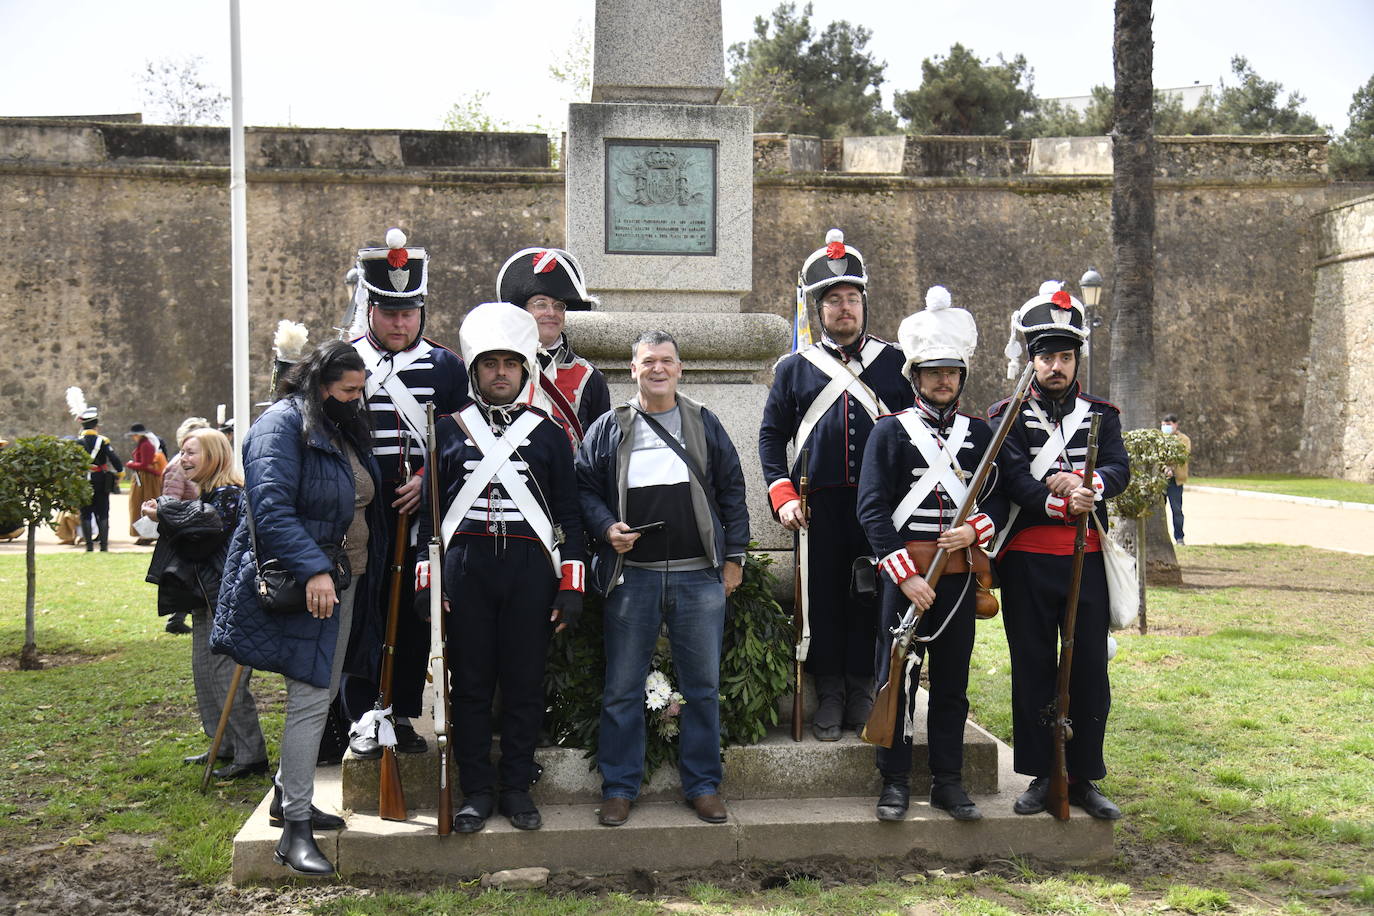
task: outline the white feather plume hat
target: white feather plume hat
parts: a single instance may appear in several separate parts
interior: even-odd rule
[[[902,373],[908,377],[912,368],[950,366],[967,369],[977,345],[977,328],[973,316],[966,310],[952,307],[951,295],[945,287],[938,285],[929,288],[926,297],[926,307],[904,319],[898,329],[898,340],[906,360]]]

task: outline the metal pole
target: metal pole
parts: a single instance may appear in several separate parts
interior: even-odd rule
[[[239,0],[230,0],[231,80],[231,166],[230,189],[231,227],[231,281],[233,410],[236,438],[240,453],[251,420],[249,413],[249,360],[248,356],[249,328],[247,274],[246,211],[246,189]]]

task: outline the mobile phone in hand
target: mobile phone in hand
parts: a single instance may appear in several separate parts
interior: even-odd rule
[[[641,534],[657,530],[666,526],[666,521],[662,520],[648,523],[643,525],[630,527],[628,533]]]

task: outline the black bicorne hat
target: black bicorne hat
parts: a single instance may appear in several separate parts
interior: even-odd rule
[[[569,311],[590,310],[598,300],[588,293],[581,266],[569,251],[556,248],[526,248],[511,256],[502,267],[497,277],[497,297],[499,301],[508,302],[523,308],[532,296],[545,295],[562,302]]]
[[[423,308],[427,291],[428,256],[424,248],[406,247],[406,235],[400,228],[393,228],[386,231],[386,247],[372,247],[360,249],[357,254],[357,268],[361,271],[360,287],[365,290],[368,304],[386,309]]]

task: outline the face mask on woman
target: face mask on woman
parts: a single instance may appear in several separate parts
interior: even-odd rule
[[[361,403],[361,399],[356,399],[349,401],[341,401],[331,396],[323,398],[323,412],[334,422],[341,425],[348,423],[358,416]]]

